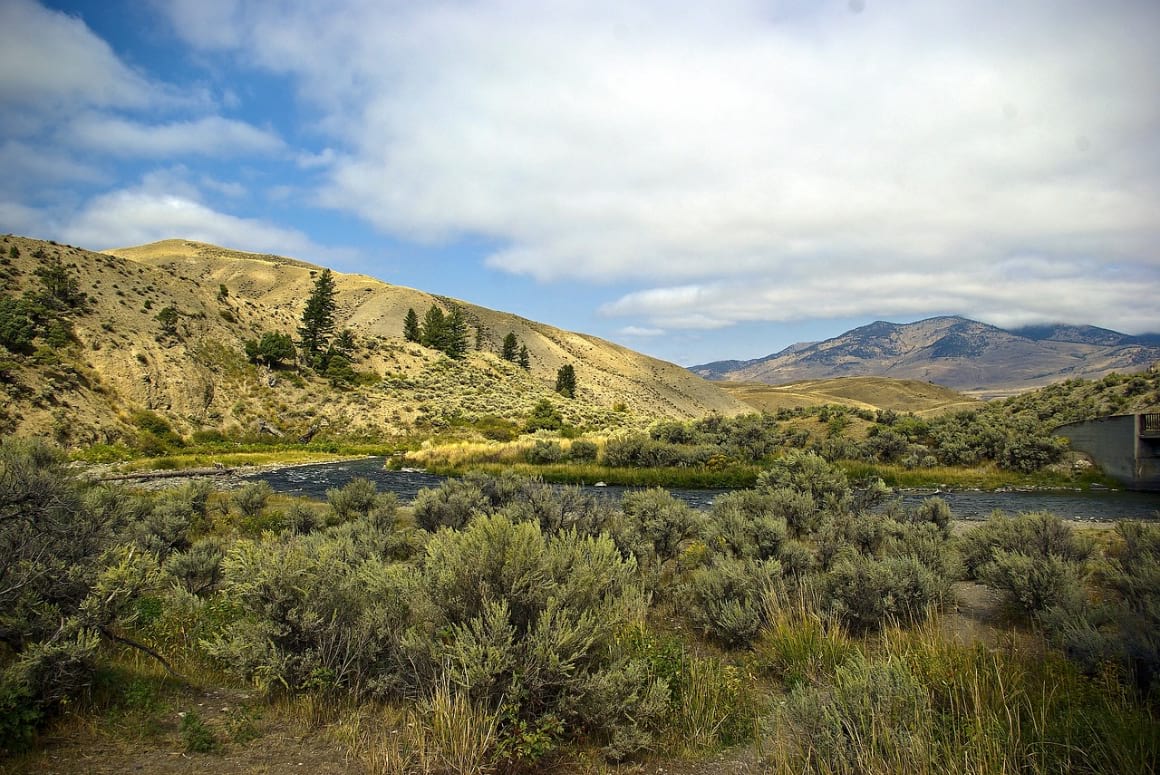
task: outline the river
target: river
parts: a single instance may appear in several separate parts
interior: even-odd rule
[[[998,509],[1011,514],[1029,511],[1047,510],[1065,519],[1091,521],[1109,521],[1121,519],[1155,520],[1160,514],[1160,494],[1123,491],[1078,492],[1063,491],[1003,492],[962,491],[938,493],[950,506],[955,519],[982,520]],[[327,489],[340,487],[355,477],[365,477],[375,482],[380,491],[395,493],[401,502],[411,502],[422,488],[438,487],[445,477],[425,473],[388,470],[384,468],[384,458],[377,457],[349,461],[288,467],[251,474],[247,478],[265,480],[277,492],[323,499]],[[669,489],[674,496],[699,509],[707,509],[715,498],[729,490],[705,490]],[[588,485],[583,488],[603,497],[618,499],[633,488],[615,486],[597,487]],[[932,494],[903,492],[901,496],[904,503],[917,503]]]

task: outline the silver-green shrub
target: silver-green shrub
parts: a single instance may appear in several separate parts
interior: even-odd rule
[[[621,517],[613,527],[613,536],[622,550],[635,556],[640,564],[655,568],[676,558],[688,542],[709,538],[710,522],[706,515],[697,511],[659,487],[625,494],[621,502]]]
[[[491,509],[491,502],[478,485],[469,480],[448,479],[437,488],[427,488],[420,491],[413,502],[413,513],[416,525],[432,533],[442,527],[457,529],[464,528],[477,512],[486,513]]]
[[[950,593],[950,582],[910,556],[890,557],[880,560],[860,555],[851,555],[838,561],[825,577],[824,594],[831,612],[853,630],[872,630],[893,622],[910,623],[923,621],[932,608],[944,603]]]
[[[394,494],[380,494],[374,482],[364,477],[356,477],[340,488],[331,488],[326,491],[326,498],[338,521],[342,522],[368,515],[375,511],[386,510],[393,514],[395,504]]]
[[[766,596],[782,574],[780,564],[775,560],[747,560],[719,557],[710,565],[694,569],[682,587],[682,594],[690,620],[698,629],[727,647],[733,648],[747,646],[755,640],[762,626],[767,623],[766,608]]]

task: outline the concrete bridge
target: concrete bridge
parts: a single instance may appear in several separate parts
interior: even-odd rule
[[[1121,482],[1128,488],[1138,490],[1160,491],[1160,413],[1119,415],[1065,425],[1053,430],[1054,435],[1068,438],[1072,449],[1087,453],[1105,473]]]

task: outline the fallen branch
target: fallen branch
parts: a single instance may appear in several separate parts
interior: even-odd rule
[[[159,662],[171,676],[183,681],[187,680],[184,676],[174,670],[167,660],[152,648],[128,638],[115,634],[106,627],[102,625],[98,625],[97,629],[102,635],[111,640],[131,647],[137,649],[150,656]]]

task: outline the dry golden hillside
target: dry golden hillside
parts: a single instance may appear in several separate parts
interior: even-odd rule
[[[132,410],[148,409],[168,417],[183,433],[197,430],[248,431],[263,421],[286,434],[298,434],[317,424],[341,436],[379,436],[473,420],[486,414],[521,419],[540,398],[551,398],[570,422],[615,427],[658,417],[691,418],[714,412],[732,414],[750,410],[746,404],[674,364],[659,361],[595,337],[568,332],[508,314],[355,275],[336,274],[337,327],[353,330],[357,345],[354,368],[366,377],[353,387],[337,388],[316,375],[288,370],[270,372],[245,361],[243,342],[269,330],[293,335],[320,267],[292,259],[234,251],[196,242],[173,240],[100,253],[9,235],[2,242],[4,295],[14,297],[37,286],[36,267],[58,256],[91,300],[87,310],[68,312],[75,340],[72,345],[7,356],[1,422],[9,432],[53,434],[61,441],[76,444],[115,440],[129,430],[125,420]],[[422,314],[431,304],[460,304],[470,324],[469,337],[480,346],[460,362],[402,339],[402,319],[409,307]],[[532,367],[527,372],[495,355],[509,330],[528,346]],[[575,365],[578,387],[577,399],[567,401],[553,392],[556,370],[566,362]],[[156,314],[169,305],[179,312],[175,335],[165,334]]]
[[[775,412],[780,409],[835,404],[865,409],[887,409],[913,412],[921,416],[929,416],[949,411],[973,407],[979,404],[977,400],[945,387],[927,382],[876,377],[843,377],[828,379],[809,380],[778,386],[761,383],[718,383],[724,390],[760,411]]]

